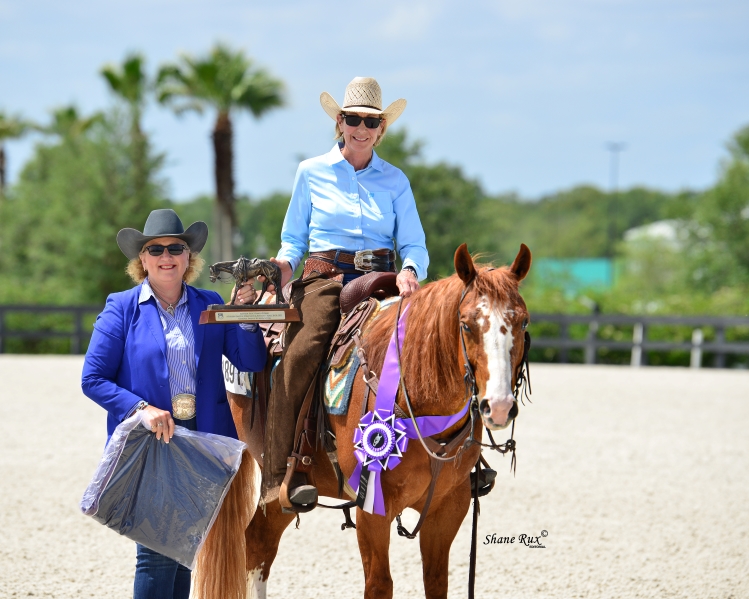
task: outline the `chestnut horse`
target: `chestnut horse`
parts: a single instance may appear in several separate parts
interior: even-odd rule
[[[483,426],[493,431],[507,427],[519,412],[513,391],[522,366],[528,312],[517,288],[531,266],[531,252],[523,244],[511,267],[476,266],[464,243],[455,253],[455,275],[426,285],[403,304],[410,304],[401,358],[403,380],[415,415],[455,415],[466,405],[465,358],[466,354],[475,378],[480,419],[476,418],[472,436],[480,442]],[[266,585],[282,534],[296,516],[282,512],[277,501],[256,512],[247,528],[236,510],[226,504],[222,510],[233,515],[225,517],[220,516],[202,552],[196,576],[195,594],[203,598],[228,599],[266,596]],[[430,458],[418,439],[413,439],[398,466],[381,474],[386,516],[356,510],[356,531],[365,577],[365,598],[392,598],[393,586],[389,565],[391,521],[408,507],[421,512],[426,504],[431,478]],[[449,550],[471,503],[470,473],[480,456],[479,444],[468,444],[459,459],[447,463],[438,476],[431,502],[419,534],[426,598],[447,598]],[[337,440],[338,462],[347,480],[357,466],[353,440],[362,412],[365,382],[357,375],[347,415],[328,416],[330,427]],[[377,320],[361,336],[371,370],[380,372],[396,320],[397,304],[384,309]],[[240,435],[258,461],[263,446],[250,419],[250,400],[230,393],[233,415]],[[315,457],[315,479],[321,496],[338,497],[338,480],[326,454],[321,448]],[[464,419],[434,439],[448,439],[464,426],[470,415],[470,409]],[[228,563],[236,564],[244,551],[245,560],[240,572],[227,572]],[[402,387],[397,394],[397,404],[408,414]],[[368,410],[373,409],[375,396],[370,393]],[[256,467],[254,460],[244,460]]]

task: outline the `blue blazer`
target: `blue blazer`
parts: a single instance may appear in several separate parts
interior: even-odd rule
[[[139,305],[141,284],[130,290],[109,295],[103,312],[97,318],[85,359],[82,376],[82,391],[107,411],[108,439],[116,427],[142,399],[159,409],[172,411],[165,337],[154,297]],[[264,368],[266,357],[265,347],[261,332],[250,333],[235,324],[221,325],[198,325],[200,313],[210,304],[224,304],[218,293],[187,286],[188,302],[194,334],[196,368],[196,409],[197,430],[237,438],[225,390],[222,363],[222,353],[241,371],[259,371]]]

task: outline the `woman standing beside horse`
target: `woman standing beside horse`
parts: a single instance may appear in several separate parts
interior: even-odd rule
[[[395,271],[395,248],[400,255],[403,267],[395,280],[401,295],[407,297],[419,288],[419,280],[426,277],[429,262],[424,233],[409,182],[402,171],[378,157],[374,149],[381,141],[387,129],[402,113],[406,105],[405,99],[396,100],[383,110],[380,86],[374,78],[356,77],[346,88],[342,107],[325,91],[320,98],[323,109],[336,122],[335,138],[340,140],[329,153],[302,162],[297,172],[292,196],[283,225],[281,250],[273,260],[281,268],[283,286],[290,280],[303,255],[309,251],[302,278],[294,283],[291,294],[292,302],[302,315],[303,323],[292,323],[287,330],[285,354],[274,372],[266,428],[263,477],[263,503],[269,503],[279,498],[285,508],[299,511],[315,507],[318,492],[301,473],[289,474],[286,481],[287,461],[293,450],[295,423],[306,393],[314,379],[339,320],[339,296],[342,286],[369,271]],[[249,303],[254,292],[248,284],[238,291],[239,303]]]
[[[265,365],[265,347],[260,333],[242,329],[238,325],[198,326],[200,313],[210,305],[224,302],[216,292],[198,289],[189,285],[198,275],[203,262],[198,254],[207,241],[208,229],[204,222],[193,223],[186,231],[173,209],[151,211],[142,233],[134,229],[122,229],[117,236],[117,243],[129,261],[127,272],[136,284],[131,290],[109,295],[103,312],[97,318],[83,367],[82,388],[84,393],[107,411],[108,438],[120,422],[141,409],[145,415],[143,422],[166,444],[173,437],[175,424],[194,430],[238,438],[224,390],[221,364],[224,353],[238,369],[259,372]],[[171,559],[138,544],[133,599],[188,599],[191,583],[190,570]]]

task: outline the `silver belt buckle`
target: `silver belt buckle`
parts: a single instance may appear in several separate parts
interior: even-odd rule
[[[368,272],[373,270],[373,266],[372,261],[374,257],[374,254],[372,250],[364,250],[360,251],[357,251],[354,256],[354,265],[357,270]]]
[[[172,409],[173,417],[180,420],[188,420],[196,416],[196,404],[195,395],[186,393],[182,393],[174,396],[172,399]]]

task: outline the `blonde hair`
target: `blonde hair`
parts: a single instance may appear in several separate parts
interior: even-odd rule
[[[186,270],[183,276],[183,280],[189,284],[195,281],[201,272],[205,262],[199,253],[190,253],[188,268]],[[142,263],[139,257],[130,260],[125,270],[130,277],[136,284],[140,284],[145,280],[147,273],[143,267]]]
[[[386,133],[387,127],[387,121],[381,116],[382,120],[383,118],[381,125],[382,129],[378,137],[373,146],[376,147],[380,144]],[[334,136],[334,140],[340,141],[343,137],[343,133],[341,128],[337,120],[336,120]],[[340,114],[343,115],[343,113]]]

